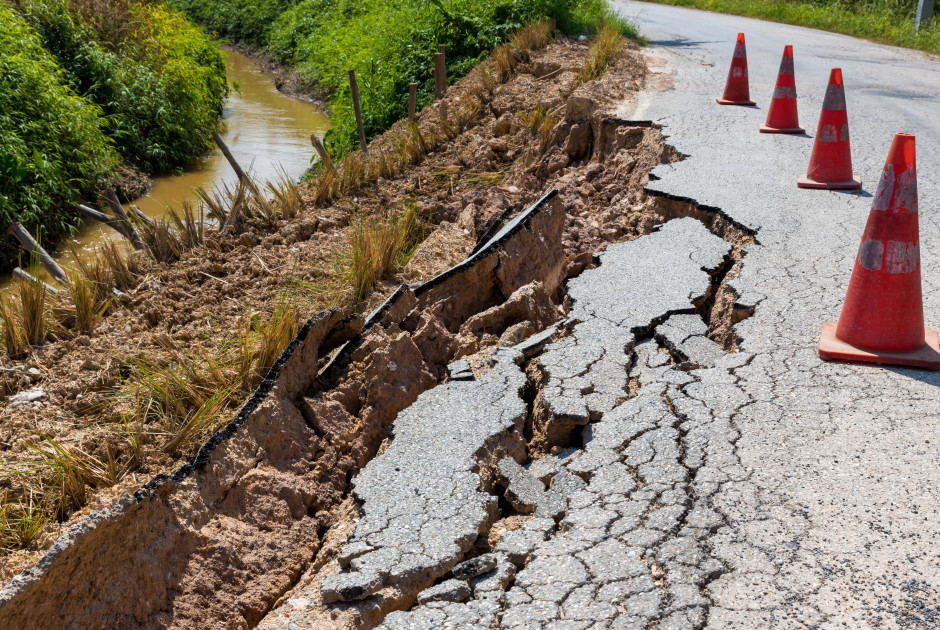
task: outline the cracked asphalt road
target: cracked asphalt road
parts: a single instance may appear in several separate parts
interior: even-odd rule
[[[936,272],[940,239],[939,130],[940,64],[923,55],[809,30],[630,1],[615,6],[640,23],[666,91],[645,93],[632,118],[657,122],[685,160],[656,167],[650,193],[696,201],[757,234],[730,286],[753,315],[737,324],[738,351],[729,353],[706,337],[707,325],[694,307],[720,277],[732,247],[693,218],[672,219],[651,235],[608,247],[596,267],[567,283],[573,306],[567,321],[515,348],[500,350],[489,372],[473,377],[462,364],[452,366],[453,381],[427,392],[395,421],[392,444],[354,480],[362,517],[339,555],[343,571],[327,577],[318,588],[322,601],[356,609],[388,630],[452,628],[536,628],[549,630],[848,629],[940,628],[940,520],[938,516],[940,375],[916,370],[824,363],[815,352],[821,323],[837,319],[874,190],[894,132],[917,134],[926,322],[940,327],[940,272]],[[830,67],[843,67],[856,170],[864,179],[864,191],[857,194],[799,190],[795,181],[807,166],[813,138],[759,135],[784,44],[794,44],[802,124],[814,132]],[[736,32],[747,32],[752,95],[759,108],[718,107]],[[540,440],[565,447],[526,463],[519,450]],[[514,524],[491,536],[511,511]],[[481,556],[478,541],[495,541]]]
[[[940,63],[936,57],[802,28],[640,2],[619,2],[616,9],[637,21],[672,88],[643,95],[632,118],[656,120],[686,160],[656,168],[649,189],[692,199],[721,210],[737,222],[758,230],[759,245],[749,247],[741,274],[732,283],[744,304],[757,304],[754,316],[736,326],[742,351],[754,357],[735,371],[740,389],[751,401],[735,414],[737,452],[748,478],[722,484],[713,502],[729,523],[712,542],[714,554],[729,563],[730,570],[709,585],[708,628],[940,628],[940,458],[937,445],[940,437],[938,373],[892,368],[828,364],[817,358],[816,349],[821,322],[837,320],[874,191],[894,132],[909,132],[917,136],[923,282],[927,326],[940,327]],[[794,44],[801,124],[814,135],[829,68],[840,65],[844,75],[855,172],[862,176],[865,193],[859,194],[799,190],[795,182],[808,163],[812,138],[755,133],[765,115],[785,44]],[[746,32],[751,93],[759,108],[720,107],[713,102],[724,84],[735,34]]]
[[[388,614],[382,627],[391,630],[411,628],[480,627],[573,629],[608,628],[645,630],[655,620],[661,628],[698,628],[707,614],[706,584],[723,570],[723,563],[711,555],[708,541],[724,520],[710,507],[710,498],[725,480],[746,478],[733,452],[732,414],[747,400],[737,388],[734,371],[749,359],[743,354],[726,354],[705,336],[705,324],[694,310],[695,299],[707,293],[711,270],[718,270],[731,247],[693,218],[675,219],[647,238],[610,246],[600,257],[600,265],[567,283],[574,306],[568,318],[569,335],[544,346],[536,360],[543,379],[541,404],[558,431],[574,432],[573,446],[519,467],[505,437],[503,453],[496,452],[500,473],[509,480],[507,496],[520,513],[535,513],[522,527],[502,534],[492,552],[469,562],[489,561],[475,571],[463,570],[457,550],[434,556],[439,533],[467,549],[486,523],[468,520],[478,499],[495,496],[472,491],[481,484],[466,454],[457,456],[434,436],[438,426],[481,462],[484,443],[504,436],[522,402],[522,350],[508,350],[478,382],[453,382],[427,392],[395,422],[393,447],[370,463],[356,482],[356,496],[363,501],[363,516],[343,553],[348,558],[369,546],[366,555],[352,559],[350,570],[327,579],[322,589],[325,596],[341,596],[347,584],[374,583],[376,574],[391,584],[410,578],[398,569],[404,559],[419,553],[422,578],[452,577],[421,593],[415,610]],[[682,357],[697,356],[707,364],[685,362],[681,370],[654,340],[639,338],[658,321],[661,326],[647,337],[660,338]],[[433,539],[425,534],[428,519],[454,520],[457,515],[462,531],[435,525]],[[380,476],[393,469],[403,478],[429,477],[409,484],[380,481]],[[638,395],[627,397],[627,372],[638,380]],[[414,496],[399,496],[402,487],[414,485]],[[635,301],[622,299],[627,287],[639,296]],[[462,469],[440,475],[441,464]],[[423,463],[423,453],[433,453],[434,465]],[[470,508],[452,513],[455,500]],[[386,516],[394,505],[396,522]],[[358,590],[345,600],[362,599]]]

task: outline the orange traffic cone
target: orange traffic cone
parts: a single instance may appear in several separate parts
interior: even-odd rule
[[[798,187],[805,188],[840,190],[855,190],[861,188],[861,180],[852,174],[852,166],[848,124],[841,69],[835,68],[831,72],[808,170],[806,174],[798,179]]]
[[[799,126],[794,71],[793,47],[787,44],[784,51],[772,100],[769,109],[766,123],[760,126],[760,133],[793,134],[802,134],[806,132]]]
[[[750,100],[749,93],[748,73],[744,33],[738,33],[737,41],[723,96],[715,100],[721,105],[735,105],[752,106],[756,103]]]
[[[940,369],[940,346],[937,332],[924,328],[920,266],[918,213],[915,149],[915,136],[898,133],[895,137],[876,193],[855,263],[846,297],[838,323],[824,323],[818,352],[823,359],[902,365]]]

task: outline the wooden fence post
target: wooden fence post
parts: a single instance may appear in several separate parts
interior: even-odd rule
[[[360,143],[363,153],[367,153],[367,145],[360,105],[359,94],[354,70],[349,68],[348,72],[355,113],[358,129]]]
[[[440,52],[434,54],[435,68],[435,101],[443,98],[446,88],[446,70],[444,54]]]
[[[409,83],[409,96],[408,115],[410,121],[414,122],[416,117],[416,101],[417,83]]]
[[[328,153],[320,140],[314,133],[310,137],[312,145],[316,151],[325,167],[328,169],[332,169],[333,167],[331,159]]]

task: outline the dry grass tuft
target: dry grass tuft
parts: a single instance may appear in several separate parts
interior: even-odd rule
[[[102,488],[111,486],[122,478],[129,470],[119,465],[108,448],[107,459],[103,461],[76,447],[69,448],[57,442],[50,436],[40,433],[41,442],[35,445],[27,443],[24,445],[39,456],[36,471],[45,473],[47,487],[55,488],[58,493],[56,508],[57,517],[65,517],[73,510],[84,506],[87,499],[87,487]]]
[[[255,219],[269,224],[279,213],[283,216],[292,212],[296,213],[302,206],[296,186],[282,171],[277,182],[268,185],[268,189],[274,193],[276,203],[271,203],[262,193],[261,188],[249,177],[238,180],[232,185],[225,183],[216,186],[211,193],[202,188],[197,188],[195,192],[200,202],[200,224],[206,215],[218,224],[220,231],[237,232],[245,221]],[[279,203],[282,200],[289,202],[286,207],[281,207]]]
[[[478,120],[482,112],[481,101],[470,94],[466,94],[459,98],[454,117],[454,122],[460,134],[473,124],[472,123]]]
[[[120,252],[116,243],[112,241],[105,241],[98,251],[101,258],[101,263],[108,271],[111,284],[120,291],[126,291],[134,287],[139,273],[139,259],[135,257],[126,257]]]
[[[224,426],[230,413],[243,399],[246,394],[258,385],[299,330],[300,316],[298,306],[283,293],[278,299],[272,314],[266,319],[250,314],[241,321],[237,337],[216,347],[182,348],[166,335],[159,340],[168,357],[164,359],[141,358],[134,362],[128,385],[117,395],[130,401],[134,411],[124,416],[123,421],[129,440],[136,444],[137,460],[141,459],[139,436],[144,426],[155,423],[161,428],[159,439],[161,452],[173,454],[181,452]]]
[[[204,212],[220,226],[224,225],[228,216],[228,211],[226,207],[225,198],[223,190],[217,187],[213,193],[208,192],[203,188],[199,186],[194,192],[201,203]]]
[[[199,218],[196,217],[195,211],[189,202],[184,201],[182,205],[182,216],[173,208],[168,208],[166,214],[170,221],[176,227],[177,237],[183,249],[191,249],[199,246],[204,243],[205,230],[204,225],[204,213],[200,207]]]
[[[151,224],[138,220],[136,227],[151,257],[155,261],[159,263],[168,263],[179,259],[184,250],[183,244],[177,234],[172,228],[173,221],[169,218],[169,208],[167,215]]]
[[[226,388],[218,391],[211,395],[203,404],[192,410],[174,426],[168,427],[170,431],[168,438],[161,446],[161,450],[166,453],[172,454],[180,452],[183,447],[195,442],[199,439],[220,429],[226,424],[229,402],[232,397],[232,388]]]
[[[591,47],[589,56],[579,73],[579,82],[582,84],[600,77],[605,73],[610,64],[622,57],[624,53],[623,41],[619,30],[615,25],[605,22],[599,26],[596,40]]]
[[[315,293],[335,303],[351,298],[356,306],[370,295],[376,284],[389,274],[405,264],[424,237],[423,227],[418,219],[416,206],[412,204],[401,211],[393,211],[386,217],[362,214],[352,217],[347,233],[346,245],[336,252],[325,271],[329,279],[325,284],[307,287]]]
[[[29,346],[23,328],[19,324],[15,307],[15,298],[10,299],[4,294],[0,294],[0,323],[2,327],[4,346],[6,354],[11,358],[18,359],[26,356],[29,351]]]
[[[258,331],[254,361],[254,372],[259,382],[264,378],[290,342],[297,336],[300,328],[300,312],[296,304],[288,298],[286,294],[282,294],[277,303],[271,317],[257,326]]]
[[[514,50],[510,44],[504,44],[493,50],[492,57],[497,73],[497,77],[500,83],[505,83],[512,75],[516,66],[516,59]]]
[[[276,202],[276,206],[282,218],[289,220],[296,218],[300,213],[306,209],[300,192],[299,185],[294,181],[283,167],[279,167],[276,181],[266,183],[269,191],[273,196]]]
[[[427,156],[431,149],[424,135],[416,122],[408,122],[408,135],[406,138],[407,149],[411,162],[418,163],[423,160]]]
[[[544,154],[547,149],[552,137],[552,132],[559,120],[553,116],[545,112],[544,108],[536,108],[530,115],[522,115],[523,121],[530,134],[539,138],[539,148],[540,154]]]
[[[366,156],[360,151],[351,151],[344,158],[340,171],[339,192],[344,195],[348,194],[360,188],[368,179],[369,164]]]
[[[68,293],[72,303],[73,327],[75,333],[84,334],[92,332],[105,313],[111,302],[106,293],[100,290],[98,282],[92,276],[99,275],[97,271],[90,273],[74,269],[66,271]],[[96,271],[99,266],[95,265]]]
[[[496,81],[490,69],[490,64],[486,63],[482,63],[478,68],[477,74],[479,83],[486,92],[488,96],[492,96],[496,88]]]
[[[27,488],[24,481],[21,494],[10,496],[10,489],[4,490],[0,498],[0,550],[5,551],[27,548],[37,537],[49,519],[46,507],[47,499],[45,495],[37,498],[37,493]]]
[[[539,22],[529,23],[519,30],[514,33],[510,38],[511,44],[518,49],[532,51],[544,48],[552,42],[555,36],[556,28],[554,21]]]
[[[315,186],[316,192],[314,196],[314,203],[317,205],[324,205],[334,199],[339,194],[339,177],[335,168],[323,168],[317,176]]]
[[[47,300],[51,298],[39,281],[21,280],[18,283],[18,322],[22,329],[22,334],[28,346],[33,347],[41,345],[45,342],[48,321],[46,307]],[[38,273],[37,269],[31,267],[30,271],[34,276]]]
[[[108,299],[115,286],[112,272],[108,264],[102,257],[100,249],[96,251],[94,258],[87,258],[81,255],[70,243],[69,247],[78,272],[82,279],[92,283],[97,299],[103,301]],[[124,264],[123,258],[120,263]]]
[[[399,254],[410,246],[416,222],[416,209],[412,206],[401,213],[394,213],[384,218],[371,215],[360,215],[352,219],[349,231],[345,256],[347,284],[356,291],[357,301],[364,299],[368,296],[376,283],[392,270],[397,269]]]

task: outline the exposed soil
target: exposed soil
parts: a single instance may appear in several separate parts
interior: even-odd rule
[[[268,311],[285,291],[308,314],[326,307],[324,298],[304,288],[327,282],[329,264],[345,242],[349,217],[356,212],[386,213],[415,202],[429,234],[405,267],[386,279],[364,304],[345,299],[319,340],[320,381],[285,397],[294,403],[277,440],[269,426],[256,462],[200,525],[197,536],[177,541],[169,553],[178,569],[171,590],[122,618],[116,611],[101,627],[130,622],[153,627],[251,627],[276,603],[312,567],[339,567],[335,555],[353,513],[348,496],[350,478],[380,450],[390,422],[422,392],[450,377],[446,366],[460,357],[470,357],[472,370],[484,369],[487,349],[516,344],[561,318],[567,307],[561,281],[593,265],[592,256],[607,245],[647,234],[664,219],[655,200],[647,199],[642,189],[652,166],[675,159],[655,127],[624,123],[614,118],[645,79],[645,62],[632,43],[600,79],[578,87],[578,73],[588,54],[588,44],[566,41],[523,56],[512,79],[484,95],[471,75],[447,91],[450,107],[470,95],[482,95],[481,116],[420,163],[323,207],[316,207],[311,186],[301,187],[308,206],[293,221],[250,222],[241,234],[212,232],[204,246],[169,266],[142,260],[139,286],[118,298],[94,334],[38,347],[26,361],[0,360],[0,451],[6,463],[33,457],[24,442],[36,442],[40,433],[101,459],[128,465],[131,454],[120,418],[134,402],[116,396],[136,359],[167,360],[175,347],[211,349],[235,338],[239,323],[249,311]],[[524,250],[485,259],[462,279],[467,291],[431,287],[406,293],[388,314],[348,353],[328,364],[329,335],[343,314],[372,311],[401,283],[424,282],[469,256],[481,239],[532,202],[552,187],[559,192],[532,238],[542,238],[552,255],[528,260]],[[92,489],[86,505],[47,527],[30,549],[2,557],[4,579],[29,565],[72,525],[159,473],[171,472],[194,453],[196,444],[168,455],[159,451],[160,426],[141,427],[144,458],[114,487]],[[420,113],[419,126],[431,130],[440,118],[437,104]],[[543,135],[528,124],[537,108],[552,118]],[[43,396],[27,403],[14,396],[40,387]],[[727,309],[727,298],[715,299],[711,306]],[[398,127],[372,145],[389,142]]]

